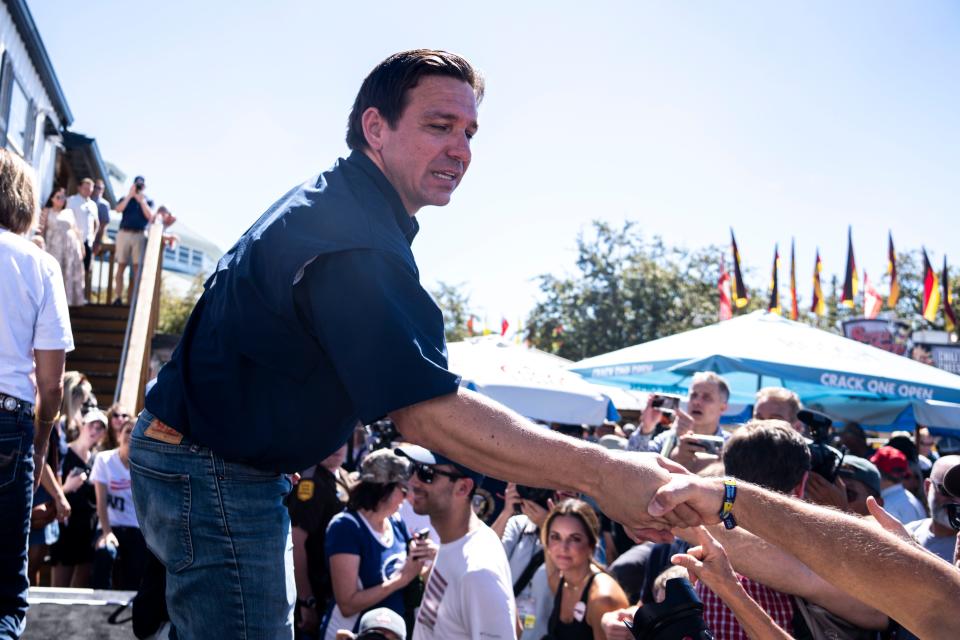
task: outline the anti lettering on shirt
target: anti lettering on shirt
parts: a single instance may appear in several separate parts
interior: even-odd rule
[[[439,608],[448,585],[447,581],[435,567],[432,572],[426,586],[424,596],[419,611],[417,619],[417,624],[422,624],[432,632],[436,624]]]

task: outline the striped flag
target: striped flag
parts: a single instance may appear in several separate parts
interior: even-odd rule
[[[869,280],[866,270],[864,270],[864,317],[868,319],[872,319],[877,317],[883,305],[883,300],[875,288]]]
[[[896,305],[899,297],[899,286],[896,261],[896,255],[892,238],[892,232],[888,232],[888,258],[887,273],[889,277],[890,285],[890,290],[887,303],[889,308],[893,309]]]
[[[852,228],[848,226],[848,251],[844,281],[840,302],[850,308],[855,308],[855,299],[859,289],[858,277],[852,242]]]
[[[733,258],[733,281],[731,284],[731,295],[736,308],[744,308],[748,303],[748,296],[746,288],[743,281],[740,260],[740,256],[732,228],[731,229],[731,239]]]
[[[768,311],[777,314],[782,314],[782,310],[780,300],[778,280],[778,275],[780,260],[778,247],[775,243],[775,250],[772,268],[770,291],[770,297],[768,305]]]
[[[924,279],[923,280],[924,284],[922,304],[922,315],[927,321],[931,323],[935,322],[938,309],[940,305],[940,287],[937,275],[933,269],[926,253],[925,248],[923,248]]]
[[[509,323],[507,319],[504,317],[502,317],[501,324],[501,330],[500,334],[502,338],[506,333],[509,327]]]
[[[726,271],[723,257],[721,256],[720,276],[718,281],[719,297],[719,321],[728,320],[732,318],[731,281],[730,274]]]
[[[952,305],[949,276],[946,256],[944,256],[944,264],[941,277],[942,297],[946,330],[951,333],[955,331],[957,326],[956,317]]]
[[[815,266],[813,277],[813,288],[811,312],[822,317],[825,313],[825,302],[821,285],[822,261],[819,254],[819,248],[816,252]]]
[[[799,317],[798,301],[796,279],[796,266],[794,246],[794,240],[791,239],[790,281],[790,299],[791,303],[790,314],[790,319],[796,321]]]

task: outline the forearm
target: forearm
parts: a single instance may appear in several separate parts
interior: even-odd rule
[[[500,513],[494,522],[489,526],[497,535],[502,541],[507,523],[510,518],[513,514],[513,510],[512,506],[505,503]]]
[[[792,637],[776,624],[772,619],[749,595],[738,581],[717,594],[731,610],[747,635],[752,640],[766,640],[770,639],[783,640],[790,640]]]
[[[108,535],[112,532],[107,511],[106,500],[106,488],[104,484],[99,482],[95,484],[96,502],[96,509],[102,535]]]
[[[457,393],[433,399],[392,413],[391,417],[405,438],[439,452],[480,472],[493,477],[531,486],[577,491],[593,496],[603,495],[597,470],[609,461],[605,451],[598,446],[565,437],[546,429],[534,427],[530,422],[494,401],[461,388]],[[541,464],[530,464],[537,459]]]
[[[124,197],[121,201],[119,201],[114,209],[116,211],[121,214],[131,199],[129,195]]]
[[[402,588],[398,574],[380,584],[366,589],[354,591],[342,598],[337,595],[336,599],[337,605],[345,616],[351,616],[370,608],[379,603],[398,590]]]
[[[797,596],[819,605],[853,624],[866,629],[884,629],[888,623],[887,616],[825,580],[791,554],[739,527],[729,531],[721,525],[709,526],[709,531],[724,547],[735,570],[753,580],[777,591]],[[682,538],[693,544],[697,544],[692,528],[679,531]]]
[[[41,477],[41,484],[52,497],[61,501],[66,500],[61,484],[52,468],[49,464],[44,464]]]
[[[309,578],[307,552],[306,554],[305,545],[307,535],[305,531],[299,527],[292,527],[293,549],[294,573],[298,599],[305,600],[314,595]]]
[[[790,553],[815,572],[847,593],[854,593],[865,602],[897,620],[918,636],[933,638],[949,638],[954,634],[948,630],[960,628],[960,612],[954,606],[960,598],[960,572],[932,555],[856,517],[826,509],[742,483],[739,487],[740,494],[734,507],[734,514],[741,526]]]

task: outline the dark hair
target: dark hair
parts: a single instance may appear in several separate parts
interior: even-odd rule
[[[372,511],[376,509],[384,499],[388,497],[395,489],[399,484],[395,482],[385,484],[362,481],[352,487],[349,492],[349,498],[347,508],[354,511],[361,510],[367,510]]]
[[[33,171],[21,158],[6,150],[0,148],[0,226],[5,227],[15,234],[22,234],[28,231],[33,223],[35,212],[35,203]]]
[[[407,92],[417,86],[420,79],[430,75],[451,77],[466,82],[473,90],[478,103],[482,100],[484,92],[484,79],[463,57],[442,50],[418,49],[393,54],[375,67],[365,79],[357,95],[349,117],[346,141],[350,150],[361,150],[368,146],[362,127],[362,116],[369,107],[375,107],[391,128],[395,127],[407,104]]]
[[[787,423],[781,420],[751,420],[736,430],[724,446],[723,457],[726,473],[736,478],[757,484],[782,493],[790,493],[802,480],[804,473],[810,470],[811,456],[803,437]]]
[[[54,187],[50,194],[49,194],[48,198],[43,206],[44,209],[53,207],[53,200],[56,194],[62,191],[65,198],[66,192],[65,188],[61,186],[62,187]]]

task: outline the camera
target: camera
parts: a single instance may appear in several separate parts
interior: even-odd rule
[[[823,477],[830,482],[833,483],[847,451],[847,447],[843,446],[838,450],[830,446],[832,421],[827,415],[811,410],[805,409],[798,412],[797,418],[809,428],[811,440],[808,444],[808,449],[811,455],[811,471]]]
[[[960,531],[960,504],[952,503],[944,505],[951,527],[955,530]]]
[[[676,412],[680,405],[681,400],[680,396],[667,394],[654,394],[652,400],[652,408],[660,412],[661,415],[659,424],[666,427],[670,426],[675,418]]]
[[[637,609],[632,624],[625,622],[636,640],[672,640],[680,638],[689,638],[693,640],[714,640],[714,636],[703,620],[703,605],[689,581],[684,578],[675,578],[667,581],[665,587],[666,596],[663,602],[655,604],[647,604]]]
[[[391,420],[385,418],[374,422],[367,426],[367,430],[369,434],[368,444],[370,451],[387,448],[393,448],[395,442],[399,442],[401,438],[400,434],[396,427]]]
[[[548,508],[548,500],[552,499],[555,492],[551,489],[545,489],[521,485],[516,485],[517,492],[521,498],[534,502],[546,509]]]

